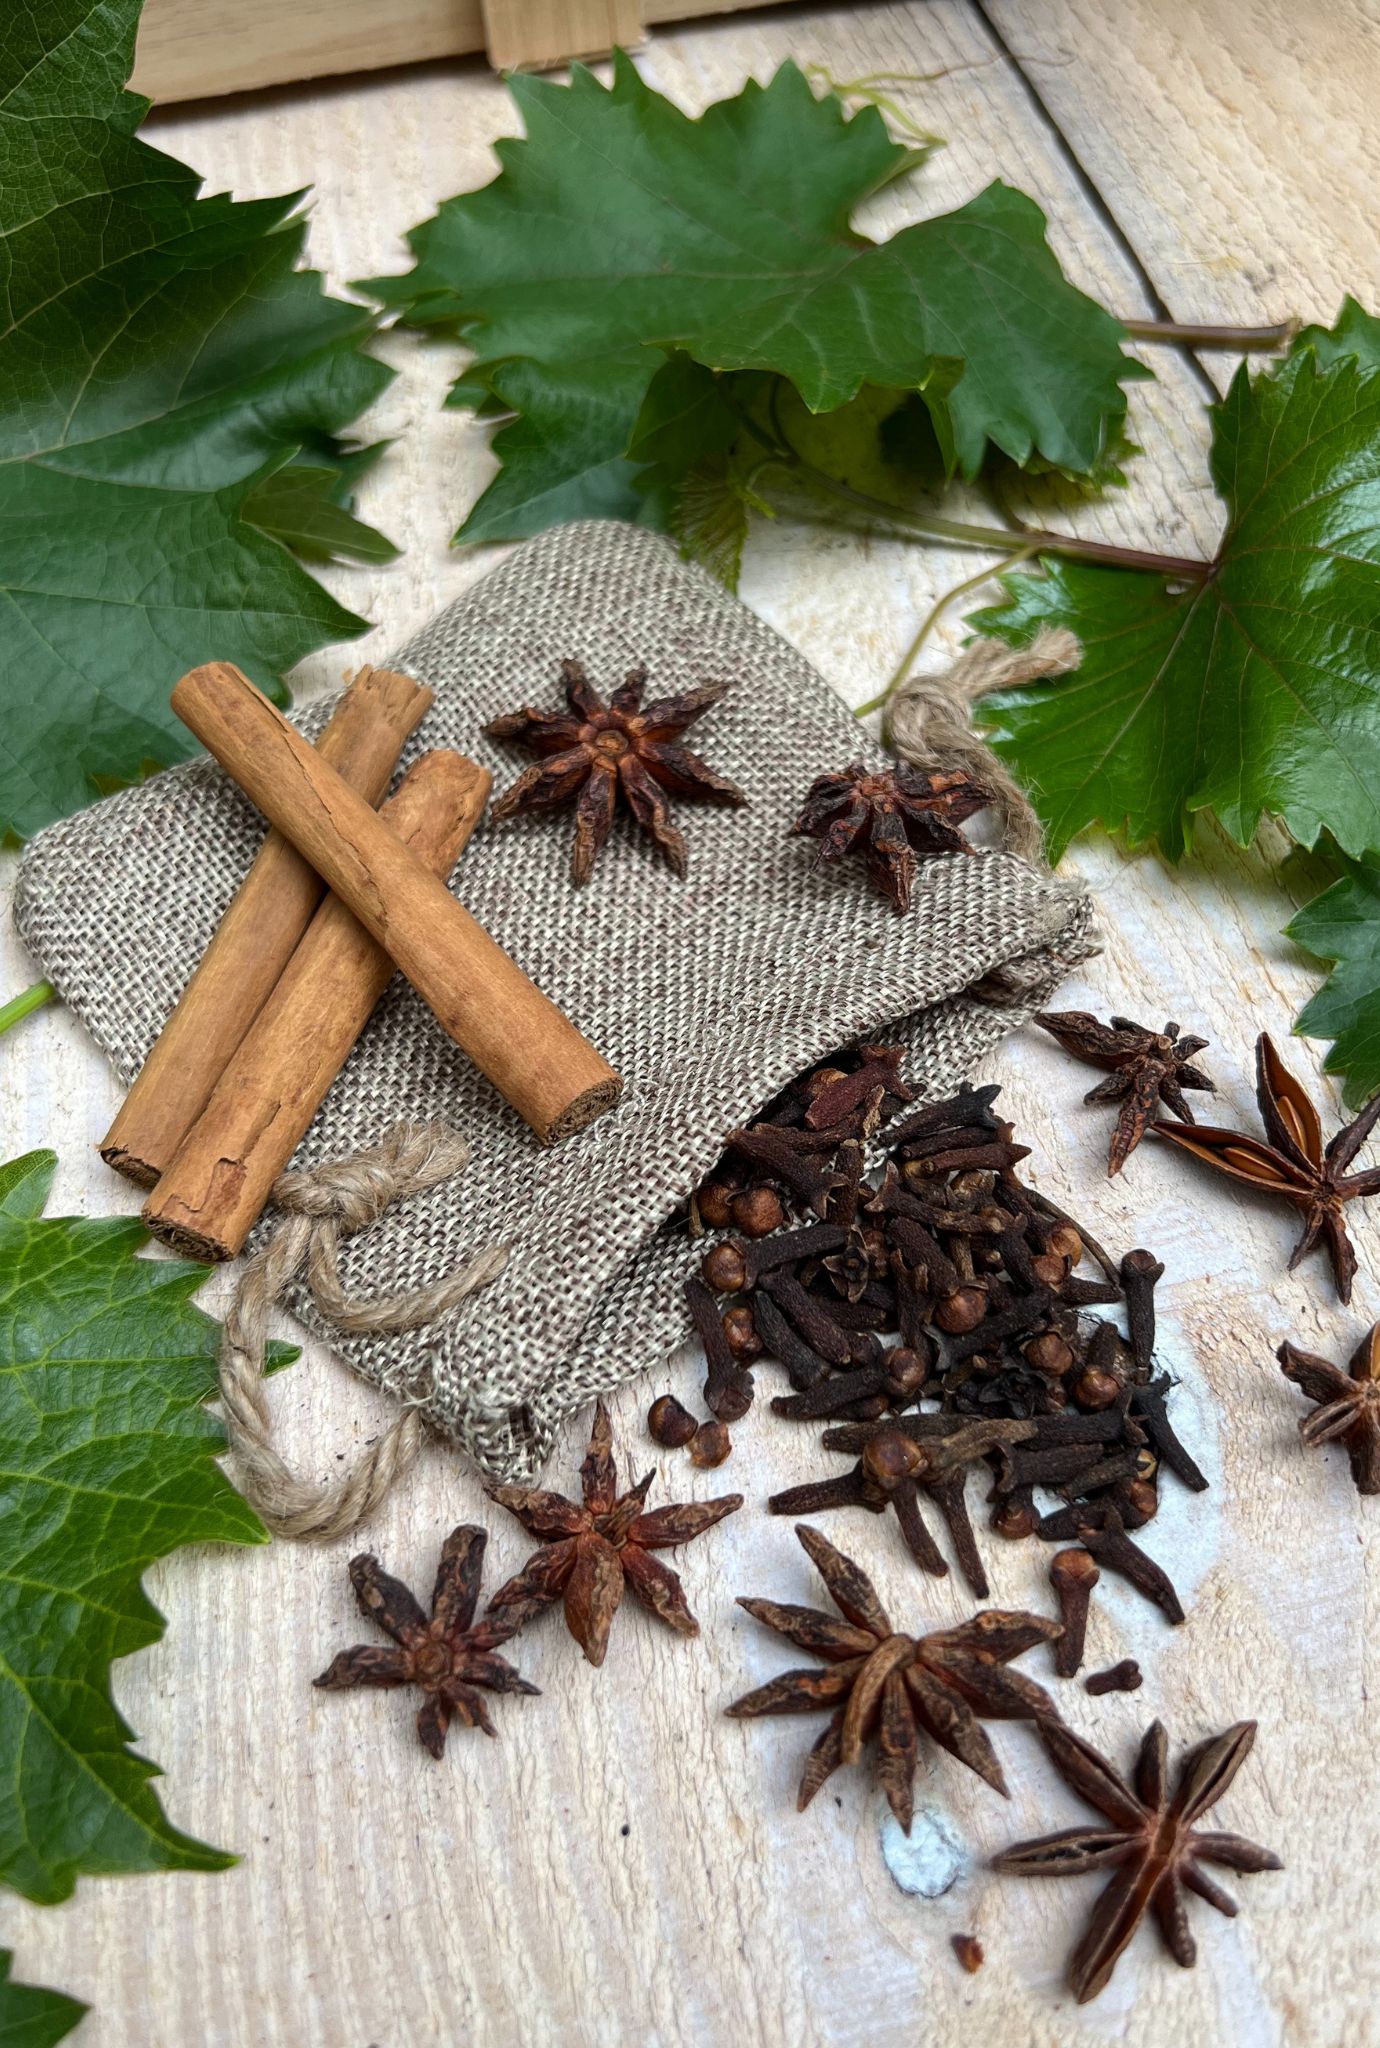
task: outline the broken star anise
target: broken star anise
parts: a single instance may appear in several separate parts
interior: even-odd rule
[[[979,1718],[1040,1718],[1056,1712],[1045,1690],[1023,1675],[1003,1668],[1009,1660],[1061,1633],[1057,1622],[1029,1613],[986,1609],[961,1626],[916,1637],[896,1634],[871,1582],[858,1566],[807,1524],[795,1533],[822,1576],[842,1620],[813,1609],[744,1597],[738,1603],[758,1620],[824,1660],[823,1670],[789,1670],[727,1707],[729,1716],[745,1718],[833,1709],[828,1726],[809,1754],[799,1788],[798,1809],[804,1809],[838,1765],[855,1763],[873,1736],[878,1742],[876,1778],[902,1828],[910,1829],[920,1729],[1005,1795],[1004,1773]]]
[[[1347,1169],[1380,1116],[1380,1094],[1352,1121],[1335,1134],[1324,1150],[1318,1113],[1301,1084],[1283,1063],[1267,1034],[1257,1040],[1257,1100],[1270,1142],[1223,1128],[1156,1121],[1154,1130],[1184,1152],[1264,1192],[1282,1196],[1303,1212],[1304,1228],[1288,1263],[1291,1272],[1320,1241],[1326,1245],[1340,1301],[1349,1302],[1357,1263],[1343,1214],[1346,1201],[1380,1193],[1380,1168],[1349,1175]]]
[[[1284,1372],[1318,1406],[1298,1424],[1305,1445],[1315,1447],[1339,1440],[1348,1452],[1353,1479],[1360,1494],[1380,1494],[1380,1324],[1374,1325],[1357,1348],[1346,1372],[1319,1356],[1298,1349],[1286,1340],[1276,1354]]]
[[[627,1588],[655,1616],[682,1635],[697,1635],[700,1626],[690,1611],[679,1578],[652,1553],[690,1541],[742,1506],[742,1496],[736,1493],[705,1502],[668,1505],[650,1513],[642,1511],[653,1473],[626,1492],[619,1492],[608,1412],[600,1399],[581,1476],[582,1502],[575,1502],[552,1492],[495,1483],[486,1488],[490,1498],[511,1512],[530,1533],[544,1540],[522,1571],[500,1588],[490,1603],[489,1614],[510,1610],[523,1618],[563,1597],[566,1624],[592,1665],[603,1663],[612,1622]]]
[[[988,788],[960,771],[927,772],[907,765],[870,772],[858,761],[839,773],[822,775],[811,785],[791,832],[820,840],[818,863],[831,863],[854,851],[862,852],[870,882],[902,913],[908,909],[918,857],[975,851],[957,826],[992,801]]]
[[[1084,1063],[1109,1071],[1109,1078],[1086,1093],[1084,1103],[1120,1102],[1121,1107],[1109,1150],[1108,1176],[1116,1176],[1139,1144],[1160,1100],[1187,1124],[1196,1121],[1182,1091],[1187,1089],[1215,1091],[1215,1083],[1191,1062],[1210,1042],[1200,1037],[1181,1036],[1177,1022],[1169,1021],[1160,1033],[1117,1015],[1105,1025],[1088,1011],[1038,1013],[1032,1020],[1055,1038],[1066,1052]]]
[[[362,1553],[350,1561],[349,1572],[361,1610],[395,1641],[397,1648],[360,1645],[340,1652],[313,1685],[324,1690],[415,1685],[426,1695],[417,1716],[417,1733],[424,1747],[439,1760],[452,1720],[496,1734],[478,1689],[534,1695],[539,1691],[495,1651],[519,1629],[525,1617],[520,1611],[472,1625],[481,1582],[486,1533],[476,1526],[461,1526],[452,1531],[443,1546],[428,1617],[407,1587],[381,1570],[376,1556]]]
[[[611,828],[620,792],[638,824],[651,835],[679,876],[686,872],[686,848],[683,835],[674,824],[666,793],[739,805],[748,802],[743,791],[677,742],[678,736],[724,696],[728,683],[712,683],[642,706],[647,671],[635,667],[605,705],[578,661],[566,659],[560,668],[569,712],[539,711],[528,706],[494,720],[485,728],[490,737],[515,741],[540,758],[495,801],[490,815],[498,821],[577,800],[571,874],[576,884],[586,881]]]
[[[1235,1916],[1238,1905],[1201,1867],[1208,1862],[1249,1874],[1283,1868],[1275,1854],[1233,1834],[1196,1830],[1194,1823],[1223,1796],[1252,1747],[1257,1723],[1244,1721],[1196,1747],[1183,1760],[1176,1789],[1171,1794],[1167,1777],[1167,1739],[1161,1723],[1152,1724],[1141,1743],[1133,1790],[1099,1753],[1060,1722],[1045,1719],[1038,1730],[1059,1775],[1111,1824],[1107,1826],[1080,1826],[1014,1845],[994,1858],[993,1867],[1006,1875],[1054,1877],[1108,1869],[1113,1875],[1094,1908],[1090,1926],[1070,1958],[1067,1980],[1081,2004],[1102,1991],[1147,1909],[1153,1911],[1169,1951],[1182,1967],[1192,1967],[1197,1949],[1188,1925],[1185,1890],[1194,1892],[1227,1916]]]

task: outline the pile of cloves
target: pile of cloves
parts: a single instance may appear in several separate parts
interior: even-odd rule
[[[704,1396],[714,1420],[700,1425],[669,1395],[656,1402],[650,1422],[658,1439],[727,1454],[727,1427],[749,1411],[758,1361],[781,1365],[793,1391],[773,1397],[772,1410],[788,1419],[828,1422],[821,1448],[850,1458],[850,1468],[774,1497],[771,1511],[799,1517],[848,1507],[894,1513],[907,1548],[926,1572],[949,1569],[925,1511],[936,1510],[964,1579],[980,1599],[989,1589],[967,1502],[969,1472],[986,1473],[992,1530],[1008,1540],[1034,1536],[1063,1546],[1050,1571],[1065,1623],[1059,1668],[1078,1670],[1088,1597],[1102,1569],[1124,1576],[1175,1622],[1184,1614],[1169,1578],[1132,1537],[1155,1516],[1162,1472],[1199,1491],[1208,1483],[1173,1431],[1166,1409],[1173,1382],[1154,1368],[1154,1287],[1164,1268],[1148,1251],[1132,1251],[1116,1265],[1089,1234],[1017,1175],[1027,1151],[995,1110],[997,1087],[963,1088],[949,1100],[909,1109],[915,1094],[900,1076],[901,1048],[871,1045],[837,1057],[789,1087],[752,1126],[729,1134],[723,1158],[689,1204],[691,1235],[714,1234],[684,1292],[709,1367]],[[1095,1310],[1121,1309],[1127,1332]]]

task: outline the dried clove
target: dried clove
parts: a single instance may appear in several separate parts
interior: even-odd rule
[[[1062,1633],[1055,1643],[1055,1668],[1058,1675],[1067,1678],[1075,1675],[1082,1661],[1091,1594],[1101,1575],[1093,1558],[1085,1548],[1071,1548],[1057,1553],[1051,1561],[1049,1577],[1059,1605]]]
[[[1140,1667],[1134,1659],[1128,1658],[1105,1670],[1089,1675],[1084,1681],[1084,1687],[1089,1695],[1098,1696],[1114,1692],[1132,1692],[1139,1689],[1143,1681]]]

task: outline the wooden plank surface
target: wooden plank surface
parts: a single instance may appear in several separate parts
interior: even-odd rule
[[[496,67],[553,62],[555,50],[608,49],[615,40],[630,46],[640,41],[641,25],[736,12],[746,0],[598,0],[579,33],[552,36],[570,17],[557,0],[539,0],[536,23],[515,19],[529,0],[489,0],[487,25],[483,0],[391,0],[386,8],[373,0],[271,0],[147,0],[141,17],[133,85],[160,103],[219,97],[267,86],[325,78],[445,57],[482,55]],[[535,26],[538,40],[524,40]]]
[[[1182,1742],[1254,1713],[1263,1735],[1221,1821],[1282,1851],[1288,1871],[1241,1881],[1238,1921],[1196,1908],[1200,1968],[1180,1973],[1144,1932],[1098,2005],[1075,2011],[1060,1982],[1094,1886],[996,1881],[981,1866],[1002,1843],[1076,1818],[1024,1727],[996,1731],[1014,1789],[1009,1805],[944,1759],[920,1778],[919,1808],[942,1814],[961,1842],[959,1880],[938,1899],[905,1893],[883,1807],[859,1773],[842,1774],[804,1817],[792,1798],[809,1724],[725,1722],[719,1708],[783,1661],[731,1596],[815,1597],[804,1557],[759,1503],[812,1469],[813,1439],[755,1412],[720,1475],[695,1475],[678,1453],[652,1454],[641,1423],[651,1393],[694,1377],[653,1368],[614,1403],[627,1459],[657,1466],[661,1499],[741,1489],[750,1507],[684,1555],[684,1579],[704,1635],[688,1644],[625,1614],[602,1673],[587,1668],[553,1619],[524,1639],[521,1663],[546,1697],[504,1704],[499,1742],[457,1736],[439,1767],[414,1745],[403,1699],[313,1694],[309,1678],[359,1630],[339,1550],[182,1554],[150,1576],[170,1629],[161,1645],[117,1667],[117,1695],[179,1824],[245,1853],[232,1874],[84,1882],[71,1905],[45,1912],[6,1898],[0,1923],[18,1978],[55,1983],[93,2004],[81,2048],[360,2048],[465,2043],[467,2048],[860,2047],[886,2038],[989,2048],[991,2043],[1352,2044],[1375,2041],[1371,1883],[1380,1833],[1361,1736],[1378,1687],[1373,1508],[1356,1499],[1340,1457],[1304,1457],[1294,1433],[1301,1404],[1272,1363],[1281,1335],[1336,1355],[1380,1309],[1380,1231],[1363,1221],[1356,1302],[1338,1312],[1315,1271],[1281,1280],[1290,1217],[1222,1190],[1148,1147],[1114,1185],[1100,1179],[1106,1123],[1079,1105],[1084,1078],[1031,1032],[993,1061],[1040,1184],[1115,1247],[1147,1242],[1167,1260],[1165,1349],[1184,1378],[1180,1413],[1214,1489],[1194,1502],[1168,1485],[1149,1545],[1180,1581],[1191,1615],[1175,1632],[1121,1588],[1099,1589],[1088,1668],[1136,1654],[1148,1677],[1134,1699],[1063,1694],[1069,1720],[1124,1759],[1152,1713]],[[1332,182],[1280,184],[1254,175],[1274,147],[1284,83],[1292,105],[1355,98],[1355,145],[1373,161],[1380,118],[1355,84],[1368,57],[1295,24],[1277,60],[1259,38],[1230,83],[1232,118],[1215,126],[1212,62],[1181,75],[1146,30],[1111,96],[1095,5],[1018,0],[992,12],[1021,63],[1043,49],[1084,167],[1100,134],[1096,199],[975,5],[794,8],[657,36],[642,61],[654,84],[697,107],[793,55],[846,78],[882,68],[941,74],[906,94],[908,110],[951,141],[917,181],[875,202],[877,227],[962,201],[997,173],[1036,195],[1071,274],[1129,315],[1152,310],[1145,274],[1185,317],[1323,310],[1376,275],[1368,213],[1339,228]],[[483,179],[510,115],[494,79],[449,71],[353,83],[155,123],[164,143],[243,195],[316,183],[311,251],[335,283],[401,265],[401,233],[447,194]],[[1229,1113],[1248,1115],[1250,1042],[1262,1026],[1283,1036],[1314,974],[1277,932],[1289,912],[1258,860],[1205,841],[1203,860],[1178,876],[1091,839],[1070,861],[1098,889],[1108,942],[1065,999],[1203,1029]],[[394,568],[329,573],[343,601],[382,623],[368,641],[305,665],[305,695],[364,654],[379,659],[488,564],[446,543],[492,465],[474,421],[439,409],[452,358],[401,336],[385,345],[403,373],[366,424],[398,442],[365,489],[363,509],[405,547]],[[971,556],[776,525],[753,537],[743,592],[854,703],[873,693],[935,592],[974,567]],[[0,1045],[0,1152],[58,1148],[58,1210],[109,1213],[138,1203],[93,1157],[116,1100],[110,1077],[67,1016],[48,1012]],[[1146,450],[1132,488],[1084,515],[1089,529],[1165,549],[1209,546],[1214,529],[1194,366],[1170,354],[1133,397],[1133,431]],[[462,1519],[486,1524],[497,1575],[529,1547],[452,1457],[437,1448],[367,1534],[388,1566],[424,1585],[444,1531]],[[321,1473],[378,1429],[384,1405],[314,1345],[273,1390],[286,1448]],[[1218,191],[1235,187],[1259,212],[1241,265],[1179,297],[1146,225],[1157,177],[1182,180],[1163,212],[1202,269]],[[968,1610],[953,1581],[920,1581],[901,1560],[888,1523],[834,1523],[899,1614],[941,1625]],[[1044,1606],[1047,1549],[988,1543],[996,1602]],[[1106,11],[1178,33],[1171,0],[1127,0]],[[0,991],[32,978],[6,920],[0,935]],[[960,1929],[980,1935],[987,1966],[964,1977],[947,1942]],[[1286,255],[1301,295],[1266,293],[1271,250]],[[572,1477],[583,1432],[574,1426],[552,1466],[557,1484]],[[1175,113],[1198,155],[1152,138]]]
[[[1374,183],[1377,98],[1380,94],[1380,14],[1372,0],[1113,0],[980,0],[984,10],[1174,315],[1182,320],[1255,322],[1298,316],[1331,321],[1346,291],[1371,304],[1380,285]]]

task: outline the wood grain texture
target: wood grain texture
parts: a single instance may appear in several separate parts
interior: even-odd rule
[[[497,70],[550,66],[567,59],[607,54],[616,46],[631,47],[642,40],[643,15],[639,0],[482,0],[488,58]]]
[[[1380,279],[1374,187],[1376,105],[1380,95],[1380,12],[1371,0],[1113,0],[980,0],[982,5],[1176,319],[1251,323],[1293,317],[1331,321],[1347,290],[1371,305]]]
[[[446,57],[485,55],[495,67],[555,61],[556,54],[638,42],[643,25],[734,12],[746,5],[779,5],[781,0],[578,0],[571,6],[556,0],[469,0],[394,0],[385,8],[373,0],[267,0],[147,0],[141,19],[133,87],[162,103],[223,96],[257,88]],[[556,17],[594,19],[594,32],[568,27],[564,42],[534,40],[533,29],[548,29],[554,10]],[[510,27],[507,18],[530,10],[548,19]]]
[[[1341,1454],[1304,1456],[1295,1429],[1303,1404],[1272,1363],[1280,1336],[1338,1355],[1380,1307],[1380,1229],[1360,1218],[1361,1276],[1350,1312],[1337,1311],[1318,1272],[1280,1279],[1293,1219],[1146,1146],[1117,1183],[1105,1183],[1106,1113],[1080,1107],[1088,1076],[1030,1032],[993,1062],[1041,1185],[1116,1248],[1147,1242],[1167,1260],[1163,1346],[1184,1379],[1179,1413],[1214,1486],[1193,1501],[1170,1486],[1149,1544],[1172,1568],[1191,1611],[1177,1632],[1117,1585],[1097,1589],[1087,1668],[1136,1655],[1147,1681],[1135,1697],[1063,1695],[1071,1723],[1127,1760],[1144,1721],[1162,1713],[1178,1742],[1258,1713],[1262,1738],[1219,1817],[1286,1856],[1285,1874],[1241,1880],[1236,1922],[1198,1911],[1199,1969],[1180,1973],[1143,1933],[1097,2005],[1076,2012],[1060,1982],[1093,1886],[996,1881],[981,1865],[1002,1844],[1079,1817],[1023,1727],[995,1731],[1014,1787],[1009,1805],[944,1759],[920,1779],[918,1831],[938,1807],[963,1843],[959,1880],[936,1900],[902,1892],[882,1855],[884,1807],[858,1774],[841,1774],[803,1817],[793,1800],[809,1723],[728,1723],[718,1708],[789,1660],[732,1602],[738,1591],[812,1601],[812,1573],[787,1529],[760,1512],[766,1494],[809,1476],[815,1438],[754,1412],[720,1473],[696,1474],[681,1453],[654,1453],[642,1417],[664,1386],[692,1398],[693,1371],[650,1368],[613,1405],[626,1461],[658,1468],[657,1499],[743,1490],[749,1506],[683,1555],[683,1577],[704,1634],[686,1644],[636,1612],[621,1614],[603,1672],[588,1668],[553,1619],[530,1632],[518,1662],[546,1696],[498,1703],[501,1740],[456,1736],[438,1767],[418,1750],[400,1697],[313,1694],[309,1678],[360,1632],[340,1553],[181,1554],[150,1576],[168,1636],[117,1670],[117,1694],[178,1822],[245,1853],[229,1875],[94,1882],[48,1913],[6,1899],[2,1921],[18,1975],[93,2001],[82,2048],[366,2048],[722,2048],[862,2048],[887,2039],[969,2048],[1130,2041],[1137,2048],[1353,2048],[1376,2035],[1372,1882],[1380,1825],[1354,1742],[1379,1688],[1374,1504],[1357,1500]],[[1153,310],[1140,274],[972,6],[931,4],[789,10],[656,37],[642,61],[653,82],[696,108],[792,55],[846,78],[881,68],[944,73],[905,96],[914,116],[951,140],[917,182],[874,203],[878,226],[964,200],[996,173],[1036,194],[1071,273],[1128,314]],[[245,195],[316,181],[312,254],[336,282],[401,265],[401,233],[445,195],[491,175],[490,143],[510,122],[492,79],[448,72],[339,87],[155,125],[164,143]],[[1277,933],[1289,911],[1261,862],[1210,839],[1180,876],[1091,839],[1069,858],[1099,892],[1108,943],[1062,1000],[1203,1029],[1227,1114],[1250,1115],[1249,1047],[1262,1025],[1282,1038],[1315,973]],[[492,469],[482,429],[438,404],[454,362],[445,351],[399,336],[385,346],[403,373],[366,425],[399,441],[365,486],[362,509],[406,548],[395,568],[329,571],[341,599],[383,623],[362,646],[305,665],[304,690],[397,644],[492,558],[448,552],[446,539]],[[753,536],[743,592],[854,703],[875,691],[934,594],[974,566],[970,556],[776,524]],[[68,1016],[49,1011],[0,1044],[0,1136],[6,1153],[50,1142],[60,1151],[58,1209],[127,1212],[139,1197],[93,1161],[116,1091]],[[1161,354],[1159,384],[1135,388],[1131,426],[1146,450],[1131,490],[1082,515],[1090,531],[1167,549],[1209,544],[1215,525],[1193,366]],[[435,1449],[367,1537],[388,1567],[424,1587],[451,1524],[484,1522],[495,1582],[529,1547],[452,1457]],[[325,1473],[380,1426],[383,1402],[313,1346],[273,1392],[287,1455]],[[1204,159],[1272,149],[1280,72],[1298,97],[1349,93],[1351,58],[1299,36],[1256,95],[1241,89],[1229,128],[1190,106]],[[1337,297],[1329,192],[1277,200],[1266,181],[1246,227],[1254,265],[1288,245],[1320,311]],[[837,1516],[828,1525],[864,1562],[897,1615],[942,1625],[967,1607],[954,1582],[918,1579],[887,1521]],[[1048,1550],[987,1544],[996,1602],[1044,1606]],[[1103,85],[1072,53],[1095,26],[1092,0],[1060,44],[1060,80],[1094,120]],[[1263,318],[1293,301],[1254,298],[1243,282],[1239,301],[1204,296],[1174,310]],[[1062,8],[1005,9],[1006,39],[1024,57]],[[0,989],[21,987],[33,974],[7,926],[0,937]],[[957,1930],[979,1935],[987,1965],[968,1978],[948,1949]],[[1166,108],[1177,81],[1139,54],[1143,94]],[[1212,204],[1186,189],[1175,204],[1187,244]],[[573,1427],[550,1468],[556,1484],[573,1477],[582,1438]],[[1151,142],[1137,188],[1174,169]],[[1102,195],[1114,215],[1128,203],[1124,177]],[[1139,116],[1114,104],[1101,117],[1110,132]],[[202,1297],[214,1311],[230,1284],[218,1274]]]

